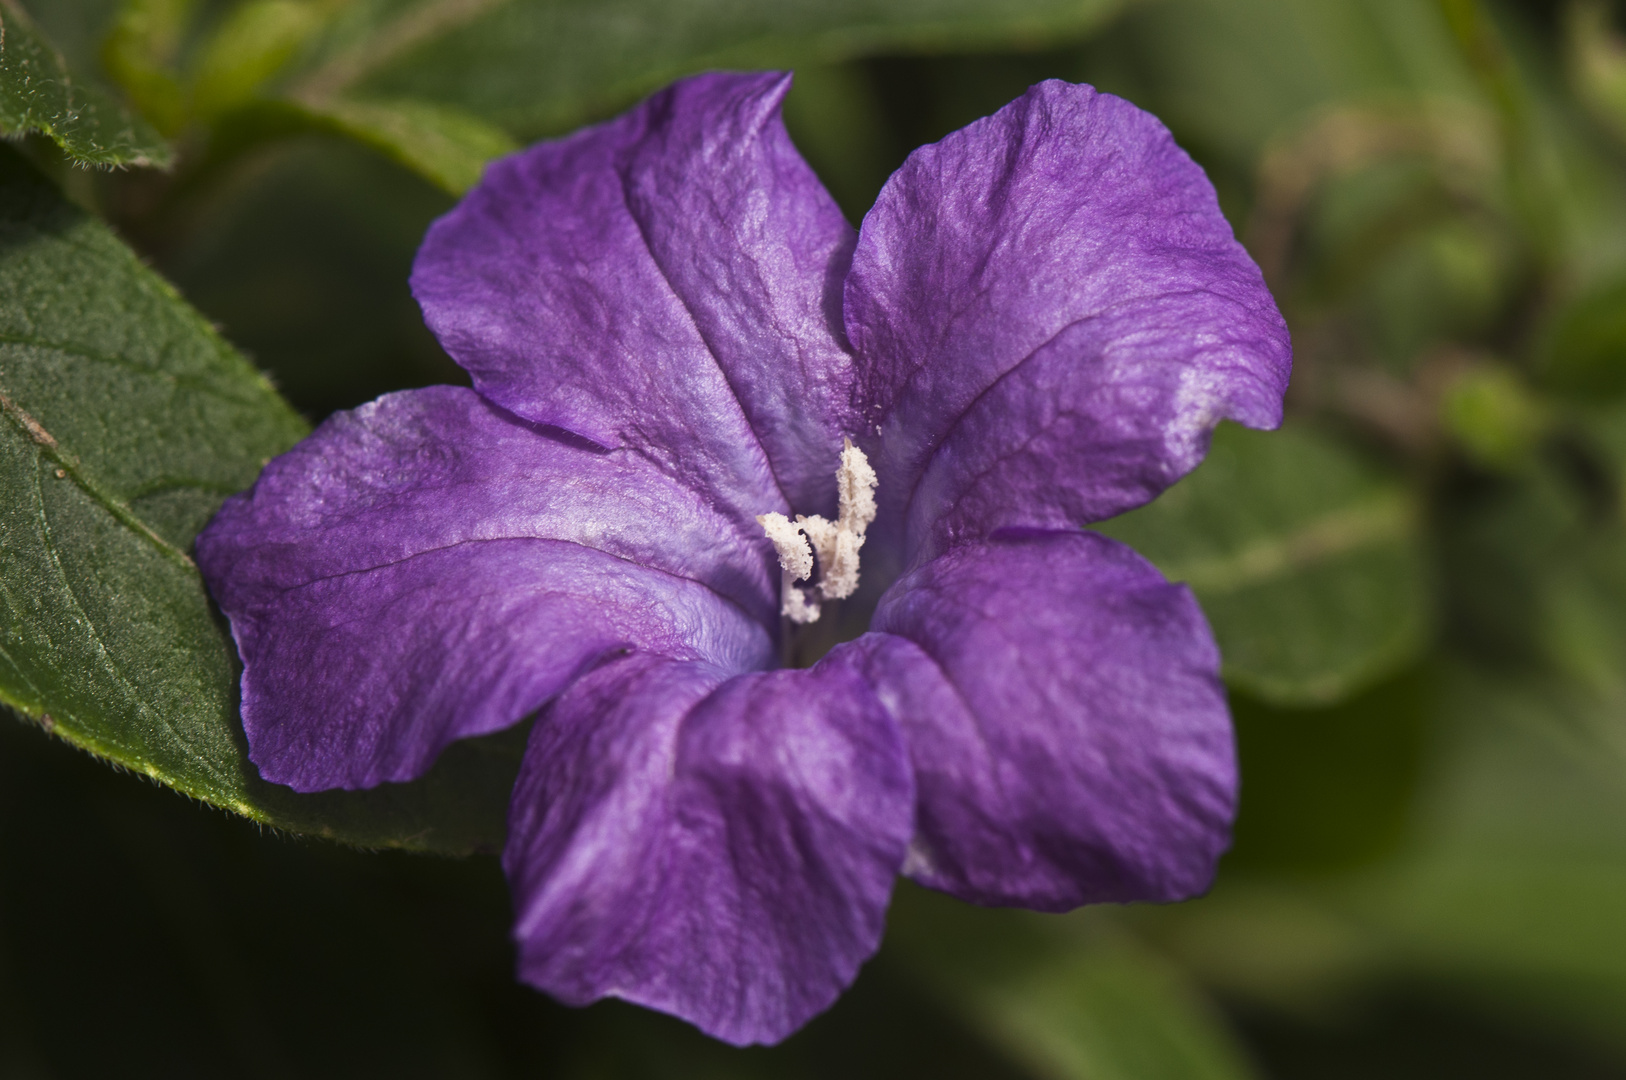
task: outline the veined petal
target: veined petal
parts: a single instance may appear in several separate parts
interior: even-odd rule
[[[575,446],[503,411],[465,388],[438,387],[394,394],[330,419],[296,448],[271,463],[251,490],[230,500],[197,540],[199,566],[232,627],[244,665],[241,710],[253,760],[267,779],[303,790],[367,786],[419,776],[448,742],[517,723],[602,657],[633,648],[707,661],[733,671],[767,666],[777,609],[775,567],[760,541],[636,454]]]
[[[521,978],[574,1005],[612,996],[675,1014],[729,1043],[777,1042],[832,1003],[879,944],[891,888],[910,838],[913,796],[909,765],[894,722],[852,663],[833,657],[812,668],[733,677],[709,664],[634,655],[608,665],[579,680],[548,709],[533,732],[515,791],[504,863],[514,893]]]
[[[1120,98],[1052,80],[993,115],[909,156],[865,218],[845,290],[845,323],[856,354],[865,433],[879,448],[884,530],[905,532],[910,566],[1002,527],[1075,528],[1143,503],[1199,463],[1213,426],[1223,417],[1261,428],[1277,425],[1290,366],[1288,333],[1257,268],[1234,238],[1206,178],[1156,119]]]
[[[790,142],[778,113],[789,76],[708,74],[680,82],[612,121],[497,161],[462,202],[430,228],[413,270],[412,288],[440,341],[490,399],[528,419],[564,428],[606,447],[635,447],[687,484],[748,518],[767,511],[827,512],[834,504],[828,478],[848,424],[852,372],[840,323],[840,285],[854,244],[853,230]]]
[[[1032,533],[961,546],[901,578],[881,601],[869,634],[847,648],[866,654],[866,670],[902,727],[916,775],[917,829],[906,872],[922,883],[977,903],[1064,910],[1090,902],[1182,899],[1205,890],[1228,840],[1236,799],[1234,744],[1215,645],[1203,616],[1186,587],[1169,584],[1132,550],[1094,533]]]

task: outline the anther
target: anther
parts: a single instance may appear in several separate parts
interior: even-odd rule
[[[838,492],[838,520],[834,524],[818,515],[802,515],[793,523],[777,512],[760,515],[757,520],[774,546],[782,569],[782,614],[796,623],[810,623],[818,619],[821,607],[794,583],[811,578],[815,557],[820,571],[818,594],[828,600],[846,598],[857,590],[859,579],[859,556],[868,526],[876,516],[875,490],[878,480],[864,453],[845,438],[836,477]]]
[[[809,601],[804,593],[794,582],[812,577],[814,557],[799,526],[789,521],[783,514],[771,512],[756,517],[774,547],[781,566],[782,615],[796,623],[810,623],[816,621],[820,613],[819,604]]]

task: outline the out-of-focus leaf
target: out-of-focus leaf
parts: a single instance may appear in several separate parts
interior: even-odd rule
[[[1367,881],[1355,883],[1335,903],[1391,940],[1393,953],[1412,971],[1432,977],[1470,1000],[1552,1025],[1587,1031],[1626,1055],[1626,925],[1619,917],[1626,903],[1626,707],[1555,680],[1520,678],[1464,666],[1449,670],[1444,683],[1440,771],[1407,858]]]
[[[20,5],[30,17],[35,26],[62,52],[71,70],[93,71],[98,61],[98,51],[103,45],[109,28],[115,20],[123,0],[21,0]]]
[[[1537,630],[1540,655],[1550,669],[1568,678],[1579,689],[1626,709],[1626,410],[1618,402],[1607,408],[1590,410],[1579,418],[1588,447],[1602,459],[1602,475],[1588,477],[1595,489],[1580,496],[1592,500],[1562,534],[1565,547],[1534,564],[1539,585]]]
[[[1563,676],[1589,692],[1626,703],[1626,520],[1621,513],[1626,473],[1626,415],[1617,407],[1571,418],[1564,450],[1554,445],[1495,476],[1463,477],[1440,492],[1435,541],[1449,639],[1479,659],[1514,669]]]
[[[517,149],[517,144],[502,130],[458,108],[408,100],[383,101],[336,99],[306,109],[319,125],[349,136],[385,154],[451,194],[462,194],[477,182],[487,162]]]
[[[192,74],[192,103],[199,116],[206,120],[249,101],[265,82],[278,73],[328,18],[330,5],[317,0],[251,0],[232,10],[203,46]]]
[[[165,135],[174,136],[185,123],[187,110],[186,94],[175,66],[185,32],[195,5],[195,0],[125,0],[102,48],[102,64],[140,109]]]
[[[1626,278],[1616,278],[1593,288],[1570,302],[1555,315],[1544,353],[1540,376],[1544,387],[1585,401],[1613,400],[1626,394]]]
[[[1406,489],[1323,434],[1292,426],[1269,434],[1226,425],[1217,430],[1205,464],[1150,504],[1097,527],[1136,548],[1173,580],[1188,582],[1200,600],[1221,646],[1226,679],[1270,702],[1297,705],[1333,702],[1410,661],[1427,643],[1431,614],[1416,515]]]
[[[976,908],[906,885],[894,899],[887,944],[939,998],[958,1010],[969,1022],[1037,1076],[1057,1080],[1244,1080],[1255,1075],[1233,1038],[1207,1002],[1174,968],[1158,959],[1105,919],[1074,916],[1062,917]]]
[[[153,785],[133,782],[8,720],[0,725],[0,1072],[8,1080],[172,1080],[191,1077],[431,1080],[1033,1080],[885,959],[868,966],[831,1009],[780,1046],[739,1051],[670,1016],[614,1001],[570,1009],[514,979],[510,899],[498,860],[393,857],[262,836],[246,822],[190,804]]]
[[[489,161],[517,149],[517,144],[503,131],[458,109],[416,101],[361,101],[337,99],[314,103],[267,99],[242,106],[221,119],[210,151],[217,160],[228,161],[248,146],[278,138],[313,132],[344,136],[386,156],[450,194],[460,195],[474,185]]]
[[[860,64],[803,65],[796,69],[794,84],[784,104],[785,123],[796,145],[852,222],[860,222],[896,164],[884,127],[878,98],[868,74]]]
[[[1090,47],[1091,65],[1101,67],[1104,89],[1121,89],[1165,120],[1178,134],[1191,133],[1207,148],[1250,170],[1271,139],[1313,120],[1319,111],[1352,104],[1445,98],[1474,100],[1477,91],[1437,4],[1395,0],[1172,0],[1142,7]]]
[[[1426,667],[1412,670],[1334,706],[1318,709],[1276,709],[1235,693],[1231,698],[1243,785],[1233,849],[1226,857],[1227,870],[1317,873],[1370,863],[1392,853],[1407,833],[1425,749],[1427,726],[1436,704],[1432,671]]]
[[[271,374],[286,398],[312,419],[368,401],[382,393],[413,386],[467,382],[469,376],[446,356],[426,327],[406,283],[426,226],[452,205],[451,197],[372,151],[348,141],[313,137],[285,139],[254,154],[252,170],[200,228],[169,250],[161,267],[191,302],[230,329],[231,338]]]
[[[132,114],[103,91],[69,71],[62,56],[11,0],[0,0],[0,135],[16,135],[37,132],[47,135],[72,159],[82,164],[105,166],[138,165],[168,166],[172,155],[159,133],[146,121]]]
[[[1124,0],[902,0],[782,0],[771,5],[728,0],[506,0],[425,0],[421,3],[374,6],[395,17],[379,26],[370,12],[357,11],[352,19],[337,24],[332,52],[294,88],[301,100],[320,101],[354,90],[357,97],[430,101],[463,109],[516,134],[529,137],[568,130],[680,75],[711,67],[760,67],[836,61],[878,52],[1031,46],[1079,37],[1119,11]]]
[[[497,842],[519,747],[512,740],[461,748],[421,782],[303,797],[257,778],[237,722],[235,652],[187,552],[194,536],[226,496],[251,482],[264,461],[299,438],[305,425],[258,374],[105,227],[67,203],[10,150],[0,151],[0,538],[0,700],[68,741],[207,802],[276,826],[366,845],[460,851]]]
[[[1446,662],[1436,673],[1429,761],[1404,843],[1387,860],[1355,872],[1299,880],[1232,874],[1206,899],[1176,908],[1138,911],[1135,926],[1184,962],[1202,981],[1229,993],[1289,1011],[1317,1010],[1385,986],[1407,985],[1535,1031],[1582,1036],[1626,1060],[1626,931],[1619,915],[1626,902],[1626,707],[1561,680]]]
[[[1610,27],[1610,6],[1602,0],[1571,0],[1566,11],[1566,32],[1571,81],[1577,94],[1596,117],[1620,138],[1626,139],[1626,41]]]
[[[1463,371],[1445,388],[1442,404],[1443,426],[1474,461],[1489,468],[1506,469],[1516,466],[1533,450],[1548,421],[1545,411],[1513,372],[1502,366],[1477,365]]]
[[[1503,174],[1497,129],[1489,109],[1453,101],[1404,99],[1322,108],[1313,121],[1272,138],[1259,166],[1246,233],[1248,244],[1299,324],[1294,329],[1304,337],[1307,319],[1335,304],[1357,314],[1372,352],[1399,370],[1433,342],[1479,334],[1495,321],[1516,263],[1516,244],[1501,218]]]

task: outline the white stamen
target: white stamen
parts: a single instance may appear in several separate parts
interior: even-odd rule
[[[811,577],[813,568],[813,555],[799,527],[788,520],[783,514],[771,512],[757,516],[756,520],[763,526],[766,536],[773,544],[782,569],[792,576],[792,580],[799,580]]]
[[[841,528],[837,533],[833,558],[821,565],[822,573],[820,587],[822,595],[830,599],[838,599],[850,596],[857,590],[859,577],[859,551],[864,541],[863,535]]]
[[[873,493],[879,481],[864,452],[845,439],[837,475],[839,498],[839,529],[852,532],[861,539],[878,512]]]
[[[794,524],[777,511],[760,515],[757,520],[774,546],[782,568],[782,614],[796,623],[811,623],[819,617],[821,607],[794,583],[811,577],[815,555],[822,576],[817,591],[825,599],[843,599],[856,592],[859,580],[859,556],[868,526],[874,520],[877,511],[874,493],[878,480],[864,453],[845,438],[837,474],[839,516],[835,524],[817,515],[799,516]]]
[[[795,623],[811,623],[818,619],[821,610],[816,602],[809,602],[803,590],[797,587],[794,582],[812,577],[814,561],[813,554],[799,527],[788,520],[782,513],[770,512],[756,518],[774,547],[782,569],[782,615]]]
[[[838,534],[838,526],[818,515],[807,516],[803,515],[797,518],[798,524],[810,543],[819,565],[825,567],[830,565],[835,556],[836,539]]]
[[[798,624],[809,624],[817,621],[821,613],[821,607],[817,602],[808,600],[806,592],[787,581],[782,577],[782,614],[791,621]]]

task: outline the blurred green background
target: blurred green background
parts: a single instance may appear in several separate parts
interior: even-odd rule
[[[836,1007],[779,1048],[732,1051],[667,1018],[614,1003],[570,1011],[512,982],[506,892],[496,860],[363,851],[265,828],[105,765],[27,724],[0,723],[0,1077],[150,1076],[1263,1078],[1626,1077],[1626,5],[1450,0],[786,0],[775,8],[725,0],[131,0],[4,0],[7,73],[26,25],[65,72],[108,95],[100,119],[67,112],[0,115],[24,156],[116,232],[264,370],[308,421],[395,388],[462,379],[424,328],[405,281],[419,238],[495,153],[611,114],[677,74],[717,66],[795,66],[786,118],[798,143],[855,224],[903,156],[1052,77],[1092,83],[1158,114],[1214,181],[1227,215],[1266,273],[1294,333],[1295,371],[1282,433],[1218,432],[1209,462],[1151,506],[1102,525],[1197,590],[1225,653],[1244,775],[1236,844],[1210,897],[1177,906],[1087,909],[1064,917],[974,909],[901,884],[883,951]],[[89,171],[74,162],[163,161],[171,167]]]

